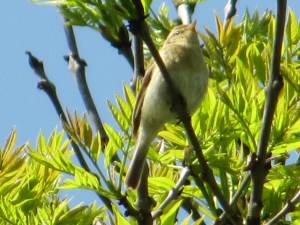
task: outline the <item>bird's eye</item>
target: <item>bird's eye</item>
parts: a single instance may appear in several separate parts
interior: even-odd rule
[[[177,31],[173,34],[178,35],[182,32],[178,31]]]

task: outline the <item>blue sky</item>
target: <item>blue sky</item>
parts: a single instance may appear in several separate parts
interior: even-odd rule
[[[68,52],[61,18],[57,10],[53,7],[36,5],[27,0],[7,0],[1,2],[0,17],[0,26],[2,30],[0,37],[0,101],[1,105],[0,116],[0,147],[4,144],[5,139],[13,128],[17,129],[19,144],[29,141],[34,145],[39,132],[43,132],[47,137],[55,127],[61,128],[59,120],[47,96],[41,91],[36,88],[37,78],[28,65],[27,58],[24,51],[29,50],[44,61],[44,66],[49,78],[56,84],[58,94],[65,107],[72,111],[77,110],[81,115],[85,110],[74,79],[70,73],[63,58]],[[99,110],[102,120],[109,123],[113,121],[106,105],[107,98],[113,100],[116,93],[122,94],[122,85],[129,82],[132,72],[126,60],[121,56],[96,32],[87,28],[76,28],[76,34],[81,57],[88,61],[87,78],[91,91]],[[205,26],[212,30],[215,30],[214,15],[222,15],[226,0],[207,0],[202,4],[198,5],[194,16],[197,20],[198,28],[201,32]],[[240,0],[238,4],[238,17],[243,14],[245,8],[249,6],[250,12],[257,8],[261,12],[267,9],[276,9],[276,0]],[[300,16],[300,0],[289,0],[288,5]],[[163,1],[154,0],[155,10]],[[171,15],[175,16],[175,10],[171,5]]]
[[[24,52],[28,49],[44,61],[44,65],[49,77],[56,85],[59,96],[65,107],[72,111],[76,110],[81,113],[85,111],[75,82],[63,58],[68,52],[62,25],[62,18],[54,7],[36,5],[27,0],[11,0],[2,2],[0,17],[0,25],[2,30],[0,38],[0,47],[1,51],[0,62],[0,101],[2,106],[0,112],[0,143],[3,143],[10,131],[16,126],[18,133],[18,142],[23,143],[28,140],[32,143],[36,141],[37,134],[41,131],[48,135],[56,127],[60,127],[59,121],[55,112],[46,95],[36,88],[37,78],[29,67]],[[125,59],[121,56],[96,32],[87,28],[77,28],[76,33],[81,56],[88,62],[87,73],[87,78],[97,106],[101,116],[105,122],[111,122],[112,118],[106,106],[106,100],[114,98],[115,93],[121,93],[122,85],[128,82],[131,76],[132,72]],[[203,30],[204,26],[214,30],[214,15],[223,15],[223,8],[226,2],[225,0],[206,0],[204,4],[198,5],[195,14],[198,24],[198,29]],[[257,7],[261,12],[265,9],[276,9],[276,0],[240,0],[238,4],[238,15],[241,15],[246,6],[253,10]],[[290,0],[289,4],[292,9],[296,10],[298,15],[300,14],[300,2],[296,0]],[[155,9],[164,1],[154,0]],[[171,5],[171,13],[174,17],[174,9]]]

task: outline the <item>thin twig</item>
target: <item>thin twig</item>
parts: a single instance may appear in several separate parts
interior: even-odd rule
[[[31,67],[38,76],[39,76],[40,80],[38,83],[38,88],[44,91],[48,96],[52,102],[59,117],[64,125],[64,124],[68,123],[67,118],[63,110],[63,108],[58,98],[55,86],[48,78],[46,74],[44,69],[43,62],[39,60],[28,51],[26,53],[29,57],[29,63]],[[82,154],[77,144],[68,136],[71,140],[71,144],[74,149],[76,155],[79,162],[84,169],[88,170],[88,166],[84,159]]]
[[[300,189],[291,200],[287,201],[287,202],[283,208],[269,221],[263,225],[270,225],[277,224],[281,218],[285,217],[288,213],[294,211],[296,206],[300,201]]]
[[[67,20],[64,18],[64,28],[68,45],[71,53],[67,58],[69,64],[69,68],[75,76],[79,90],[86,108],[89,116],[93,122],[94,126],[99,132],[101,137],[102,145],[105,146],[108,141],[108,137],[104,129],[103,124],[101,120],[98,112],[92,97],[87,83],[86,78],[85,70],[86,64],[84,60],[80,58],[79,52],[77,47],[76,40],[72,26],[67,24]]]
[[[69,123],[66,116],[63,110],[63,108],[58,98],[55,86],[52,82],[48,79],[44,69],[43,62],[41,61],[31,54],[31,52],[27,51],[26,53],[29,57],[29,63],[31,67],[41,80],[38,83],[38,88],[44,91],[48,96],[52,102],[58,115],[62,122],[63,127],[65,130],[65,125]],[[91,172],[91,171],[82,154],[79,147],[70,136],[67,131],[66,133],[69,139],[74,150],[76,156],[80,164],[86,171]],[[110,199],[97,193],[98,196],[109,210],[112,212],[112,207]],[[99,181],[100,183],[100,179],[97,177]]]
[[[256,225],[260,224],[260,213],[263,205],[262,200],[263,185],[269,168],[265,166],[265,162],[267,157],[267,150],[269,138],[271,130],[272,123],[275,111],[278,100],[279,93],[283,86],[283,82],[282,77],[280,74],[280,65],[282,45],[284,32],[286,13],[286,0],[277,0],[276,32],[275,37],[273,54],[271,68],[270,79],[267,91],[267,94],[262,122],[262,126],[260,134],[260,138],[257,151],[257,160],[252,169],[251,170],[251,177],[253,185],[250,199],[250,203],[248,209],[247,221],[247,225]]]
[[[153,219],[154,219],[162,215],[164,209],[168,206],[170,202],[176,198],[177,198],[187,179],[190,174],[190,171],[188,167],[183,167],[182,171],[181,172],[180,177],[177,182],[175,186],[169,191],[168,195],[164,201],[161,204],[157,210],[152,213],[152,215]]]

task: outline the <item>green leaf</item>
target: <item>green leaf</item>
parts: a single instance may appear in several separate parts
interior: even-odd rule
[[[297,44],[299,41],[300,35],[300,31],[298,19],[294,12],[295,11],[289,10],[288,20],[287,25],[287,29],[290,29],[290,40],[291,44]]]
[[[163,164],[169,164],[173,162],[180,161],[178,160],[183,160],[184,156],[184,150],[177,150],[171,149],[169,150],[168,150],[162,153],[159,158],[159,162],[161,162]]]
[[[109,138],[109,141],[105,150],[105,164],[107,168],[108,168],[110,164],[113,157],[120,148],[121,150],[123,146],[123,142],[121,137],[112,127],[107,124],[104,124],[105,129]]]
[[[152,0],[141,0],[144,10],[145,14],[148,14],[149,12],[150,7],[152,2]]]
[[[6,139],[6,143],[4,147],[3,151],[9,153],[10,151],[11,153],[14,147],[15,147],[17,135],[16,134],[16,130],[14,129],[11,133],[7,140]]]
[[[108,190],[101,186],[100,185],[98,180],[96,176],[78,167],[75,171],[74,179],[66,179],[62,185],[61,184],[60,189],[82,189],[91,190],[99,193],[100,195],[105,196],[108,198],[115,199],[117,198],[116,194]]]
[[[116,99],[121,112],[122,112],[123,115],[125,119],[126,118],[127,121],[130,125],[130,120],[132,112],[132,111],[129,104],[119,96],[116,96]]]
[[[113,213],[114,211],[116,221],[115,221],[116,223],[114,224],[119,225],[130,225],[130,224],[124,216],[120,213],[118,208],[114,205],[112,205],[113,207]]]
[[[98,132],[95,137],[94,137],[90,146],[90,153],[94,161],[97,161],[99,158],[101,154],[102,149],[101,142],[101,137],[99,132]]]
[[[296,138],[286,139],[282,142],[284,143],[280,143],[273,147],[272,148],[272,154],[277,155],[285,153],[288,153],[290,151],[294,151],[292,150],[299,149],[300,147],[300,141],[298,137]]]
[[[182,138],[174,133],[169,131],[165,131],[167,130],[159,132],[159,136],[165,139],[166,140],[171,142],[180,146],[186,146],[186,140],[183,138]]]
[[[165,211],[161,217],[161,225],[173,225],[175,224],[175,220],[179,209],[182,203],[182,200],[180,200],[174,203],[174,204],[166,210]]]
[[[132,112],[133,110],[133,108],[135,104],[136,100],[135,96],[133,92],[129,86],[125,84],[123,87],[123,91],[127,102],[129,105],[131,109]]]
[[[116,122],[117,122],[119,126],[122,130],[122,131],[126,133],[127,132],[130,125],[129,119],[125,117],[121,111],[114,105],[109,101],[108,102],[108,106]]]
[[[152,193],[159,193],[161,194],[166,193],[174,187],[175,185],[174,181],[166,177],[149,177],[149,181],[148,179],[149,185],[149,192]]]
[[[191,198],[198,198],[199,200],[204,197],[203,196],[201,192],[198,187],[190,185],[184,185],[184,187],[182,191],[182,194],[180,194],[184,197]]]

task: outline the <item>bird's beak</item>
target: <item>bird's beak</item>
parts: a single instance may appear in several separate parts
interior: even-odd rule
[[[195,21],[190,24],[189,25],[190,30],[194,32],[196,32],[196,21]]]

